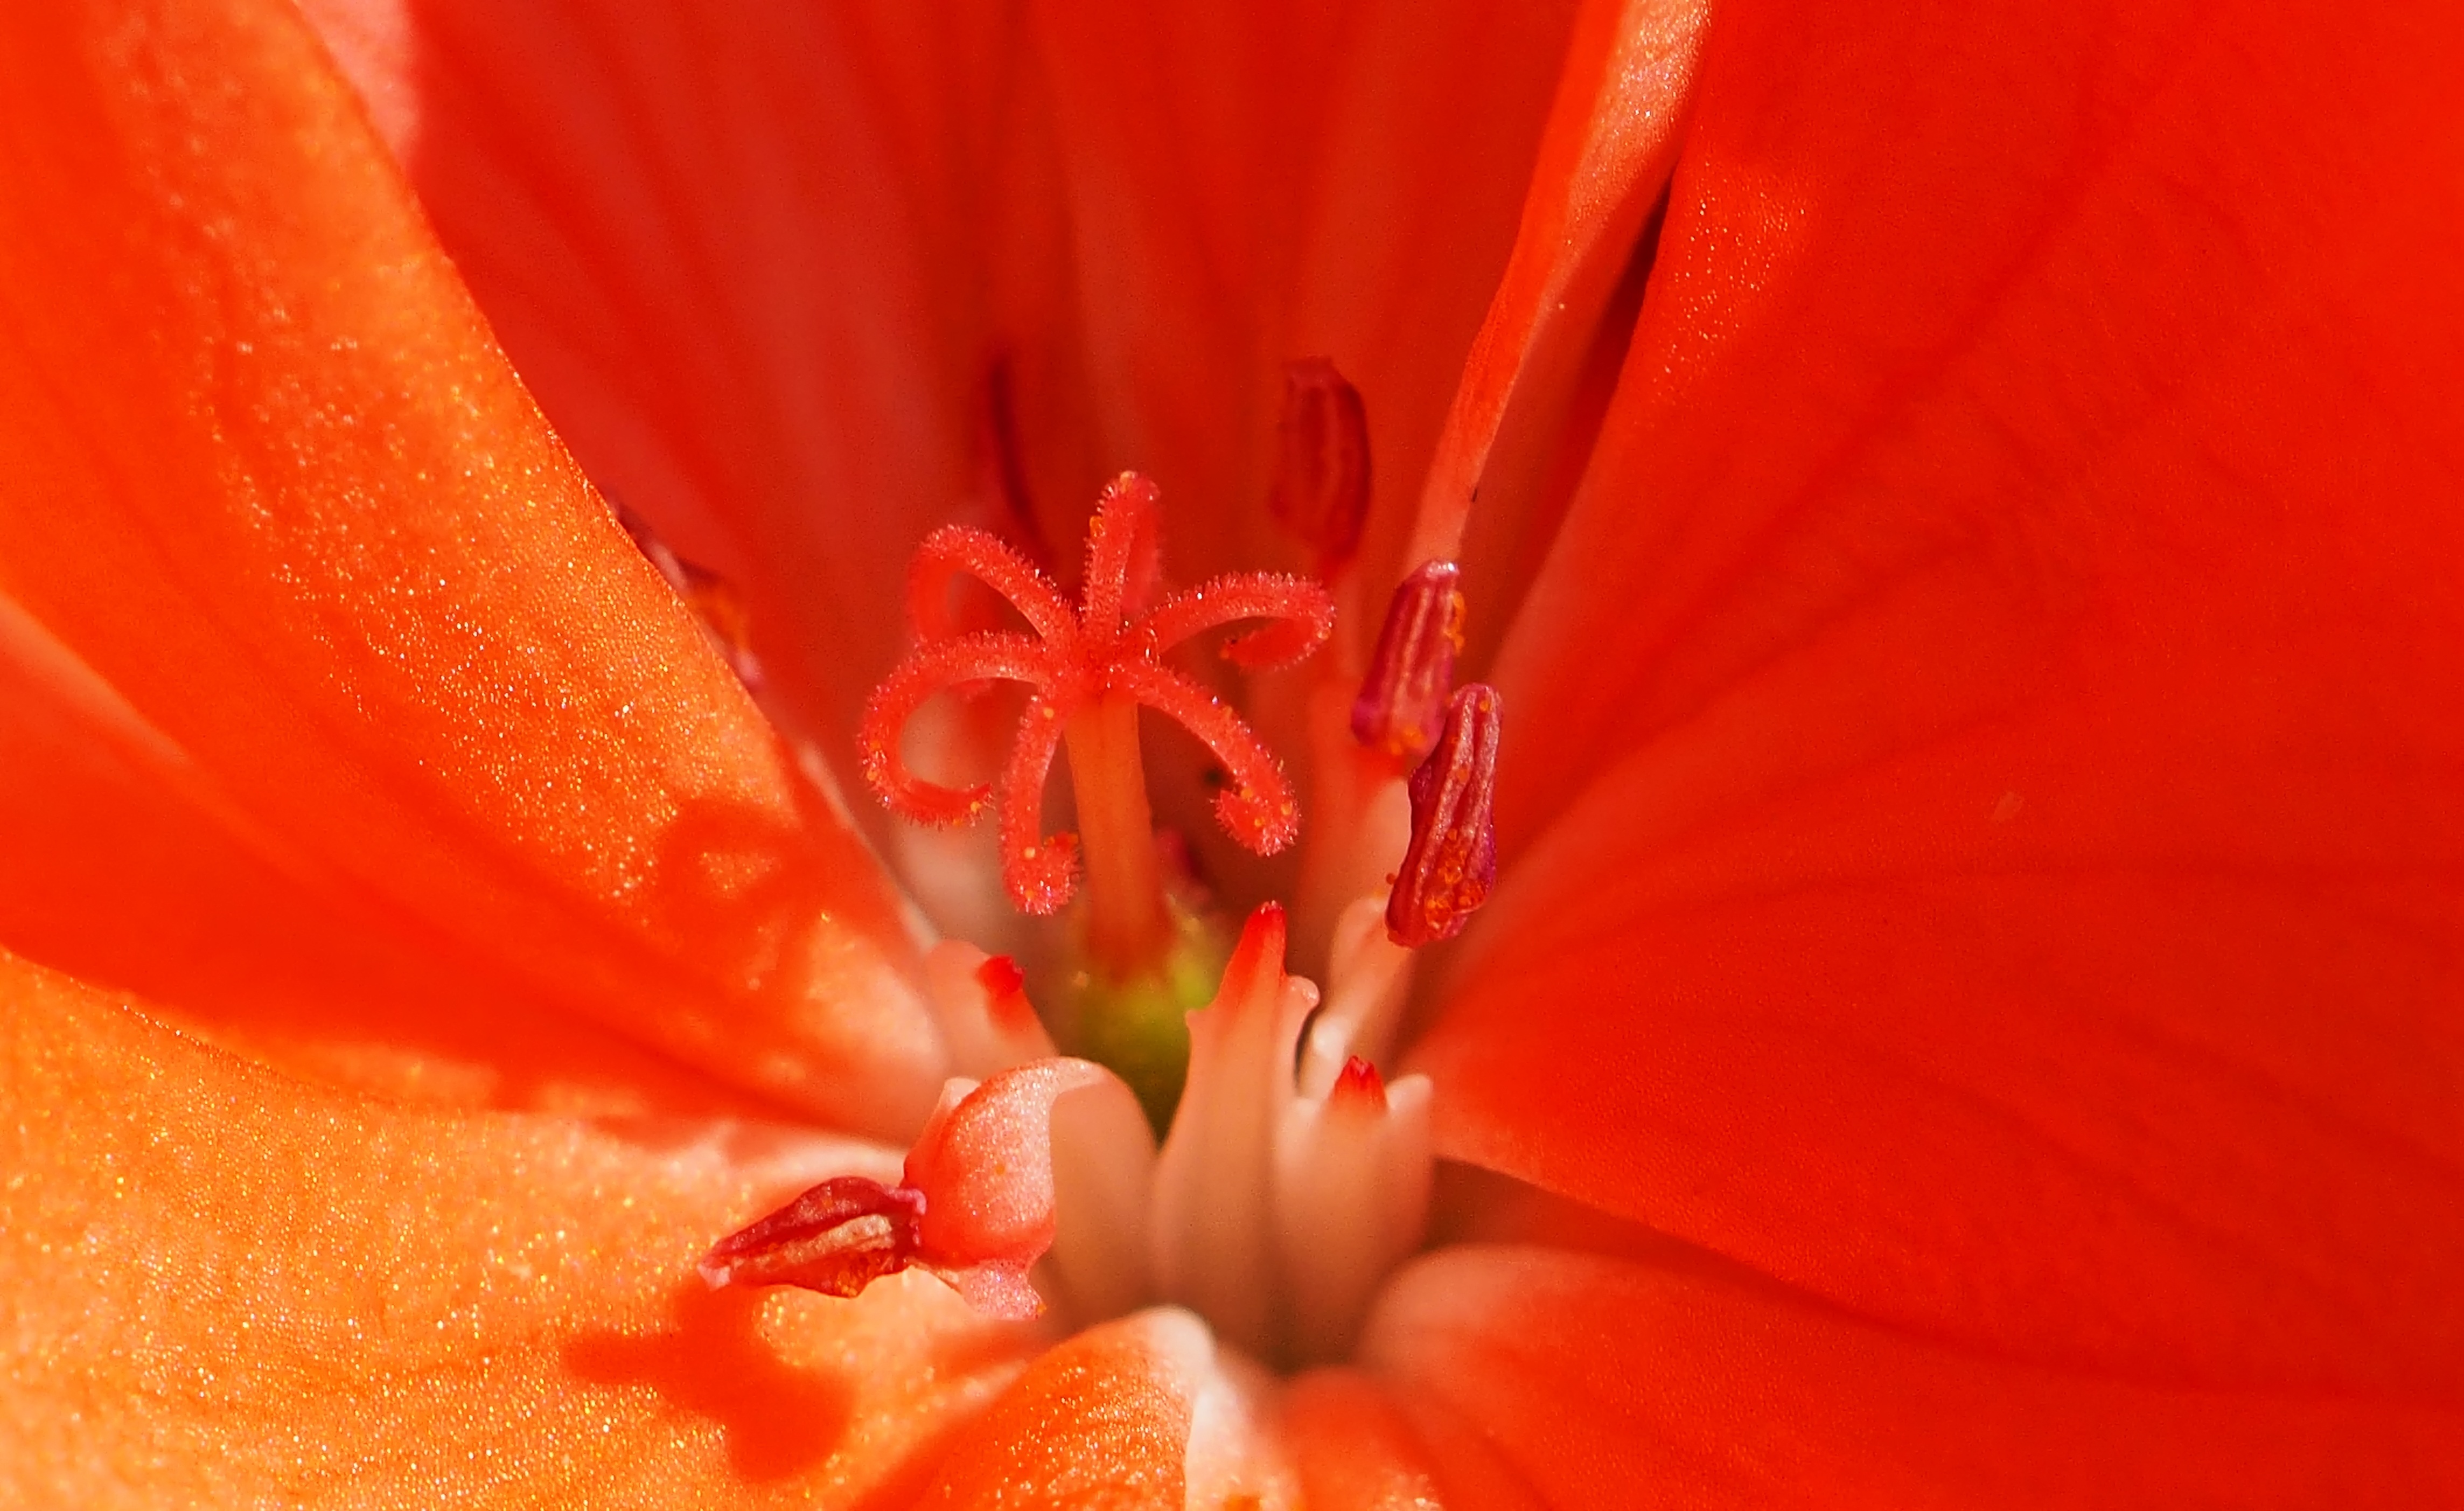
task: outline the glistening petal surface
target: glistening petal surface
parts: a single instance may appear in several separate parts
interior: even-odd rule
[[[1086,1330],[1044,1353],[967,1431],[919,1504],[924,1507],[1073,1511],[1177,1511],[1187,1503],[1186,1453],[1196,1397],[1211,1362],[1212,1346],[1201,1324],[1184,1313],[1156,1310]]]
[[[0,598],[0,942],[67,973],[140,994],[157,1014],[296,1076],[367,1091],[399,1101],[640,1116],[779,1110],[739,1084],[694,1071],[521,983],[489,945],[457,945],[338,885],[337,875],[253,825],[191,761],[21,610]]]
[[[904,946],[878,877],[550,436],[448,267],[357,103],[288,6],[229,0],[206,7],[45,7],[10,15],[0,114],[12,159],[0,200],[0,588],[176,745],[256,826],[339,874],[343,887],[627,1034],[810,1111],[903,1132],[930,1106],[938,1045],[900,978]]]
[[[12,1505],[157,1506],[168,1503],[350,1505],[848,1506],[919,1488],[942,1433],[998,1393],[1028,1349],[1023,1338],[986,1325],[935,1280],[910,1277],[844,1305],[801,1294],[709,1293],[691,1268],[709,1239],[825,1168],[894,1167],[894,1155],[842,1141],[760,1139],[749,1131],[598,1128],[574,1119],[413,1113],[307,1088],[179,1036],[75,984],[0,955],[0,1499]]]

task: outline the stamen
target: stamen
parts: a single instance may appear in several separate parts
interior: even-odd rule
[[[1416,569],[1396,590],[1352,717],[1353,735],[1362,744],[1408,760],[1418,758],[1436,742],[1458,655],[1463,647],[1463,599],[1458,587],[1459,569],[1452,562],[1432,561]]]
[[[912,1266],[929,1269],[979,1310],[1009,1321],[1034,1317],[1045,1307],[1026,1272],[1054,1243],[1056,1225],[1052,1134],[1055,1103],[1067,1093],[1100,1085],[1119,1107],[1132,1106],[1111,1074],[1082,1059],[1048,1058],[997,1074],[981,1083],[953,1078],[905,1162],[901,1186],[887,1188],[865,1177],[834,1177],[715,1245],[699,1267],[707,1284],[789,1284],[851,1298],[872,1280]]]
[[[1300,1028],[1318,999],[1313,984],[1285,972],[1286,917],[1280,905],[1267,902],[1250,916],[1211,1004],[1188,1015],[1192,1041],[1188,1080],[1156,1166],[1152,1236],[1154,1274],[1160,1294],[1203,1312],[1223,1338],[1260,1355],[1270,1351],[1279,1327],[1270,1300],[1274,1272],[1275,1128],[1289,1096],[1291,1066]]]
[[[1311,1017],[1300,1053],[1299,1088],[1304,1097],[1325,1099],[1353,1060],[1384,1056],[1403,1008],[1417,955],[1388,938],[1384,919],[1386,900],[1370,895],[1345,907],[1331,937],[1326,999],[1322,1010]]]
[[[1419,1242],[1426,1226],[1432,1178],[1431,1083],[1425,1076],[1405,1076],[1387,1086],[1367,1059],[1352,1058],[1323,1101],[1299,1099],[1287,1108],[1279,1136],[1278,1248],[1288,1290],[1290,1355],[1300,1363],[1345,1358],[1379,1283]]]
[[[1054,1057],[1001,1073],[978,1086],[953,1079],[906,1158],[903,1181],[928,1197],[917,1222],[917,1256],[979,1310],[1013,1320],[1038,1315],[1045,1306],[1025,1273],[1053,1244],[1055,1230],[1051,1125],[1055,1101],[1073,1089],[1112,1079],[1105,1069],[1083,1060]]]
[[[1206,1009],[1189,1014],[1189,1078],[1160,1154],[1136,1093],[1119,1077],[1083,1060],[1052,1058],[1014,962],[951,941],[935,947],[925,962],[936,1014],[960,1066],[996,1068],[982,1084],[954,1079],[908,1157],[899,1186],[840,1176],[715,1247],[702,1268],[710,1283],[800,1284],[846,1297],[904,1267],[929,1270],[995,1317],[1030,1317],[1048,1300],[1075,1325],[1122,1315],[1160,1299],[1199,1309],[1226,1342],[1287,1367],[1344,1359],[1382,1280],[1419,1243],[1427,1226],[1433,1164],[1430,1080],[1416,1074],[1386,1082],[1367,1052],[1341,1055],[1315,1088],[1293,1072],[1304,1026],[1350,1016],[1340,1038],[1366,1045],[1384,1033],[1359,1016],[1367,998],[1390,996],[1399,949],[1361,937],[1339,950],[1338,978],[1370,963],[1372,981],[1336,981],[1329,1013],[1314,1015],[1317,989],[1285,969],[1286,918],[1271,902],[1253,913]]]
[[[781,1209],[721,1240],[701,1262],[698,1272],[714,1290],[738,1281],[758,1285],[789,1284],[842,1298],[855,1297],[872,1280],[905,1268],[915,1256],[925,1197],[910,1188],[887,1188],[866,1177],[845,1176],[823,1181]]]
[[[1370,452],[1364,407],[1357,391],[1326,358],[1312,358],[1288,364],[1280,423],[1278,462],[1267,503],[1271,516],[1311,548],[1315,572],[1330,579],[1338,574],[1356,553],[1371,496]]]
[[[1011,956],[996,955],[987,958],[974,974],[986,994],[989,1015],[995,1023],[1005,1029],[1022,1030],[1038,1022],[1024,991],[1024,974]]]
[[[1485,683],[1470,683],[1456,693],[1447,706],[1443,730],[1434,750],[1409,779],[1413,835],[1389,899],[1386,916],[1389,935],[1397,944],[1417,947],[1456,936],[1487,899],[1495,876],[1493,801],[1501,712],[1499,695]]]
[[[1253,913],[1210,1006],[1189,1015],[1192,1048],[1187,1086],[1155,1167],[1151,1249],[1156,1292],[1202,1312],[1224,1339],[1264,1357],[1311,1362],[1343,1356],[1379,1280],[1418,1244],[1426,1226],[1431,1178],[1430,1081],[1416,1074],[1386,1085],[1366,1057],[1352,1056],[1320,1093],[1294,1086],[1295,1051],[1319,996],[1311,983],[1285,971],[1286,921],[1281,908],[1269,903]]]
[[[1148,1118],[1133,1091],[1121,1080],[1109,1077],[1088,1083],[1054,1102],[1051,1119],[1055,1220],[1054,1243],[1037,1273],[1038,1288],[1080,1324],[1126,1314],[1151,1300],[1148,1219],[1158,1150]]]
[[[1367,751],[1342,740],[1349,688],[1322,684],[1309,709],[1315,729],[1399,809],[1408,789],[1412,837],[1387,898],[1360,897],[1332,942],[1333,990],[1320,1014],[1316,987],[1286,970],[1287,922],[1279,904],[1257,909],[1233,952],[1177,892],[1168,900],[1137,749],[1141,707],[1174,718],[1205,746],[1227,776],[1217,817],[1245,846],[1271,855],[1295,839],[1299,806],[1276,757],[1221,700],[1164,658],[1200,633],[1247,625],[1221,653],[1246,670],[1296,660],[1330,638],[1333,603],[1318,582],[1265,573],[1228,574],[1175,595],[1161,591],[1156,489],[1126,473],[1107,486],[1088,530],[1085,576],[1075,606],[1033,561],[987,531],[947,526],[918,546],[908,588],[918,645],[874,691],[858,732],[863,773],[893,811],[926,823],[975,818],[999,796],[1003,883],[1023,910],[1055,912],[1085,878],[1089,898],[1063,969],[1045,977],[1049,1033],[1015,960],[945,941],[924,962],[935,1021],[953,1062],[984,1081],[950,1080],[895,1184],[840,1175],[714,1246],[701,1268],[710,1285],[788,1283],[852,1298],[873,1280],[913,1267],[934,1274],[992,1317],[1027,1319],[1051,1301],[1081,1324],[1163,1300],[1196,1307],[1226,1342],[1284,1366],[1345,1358],[1377,1288],[1426,1232],[1434,1147],[1426,1076],[1386,1080],[1377,1068],[1406,994],[1416,945],[1453,936],[1486,898],[1496,865],[1491,816],[1500,721],[1497,694],[1476,683],[1448,698],[1464,611],[1453,564],[1429,562],[1399,589],[1350,721]],[[1356,551],[1369,479],[1358,395],[1322,362],[1291,374],[1275,511],[1335,571]],[[906,723],[929,700],[993,679],[1025,684],[1022,723],[995,784],[948,788],[910,770],[898,747]],[[1051,761],[1067,744],[1078,833],[1042,833]],[[967,577],[1015,609],[1025,630],[986,628],[991,602]],[[1395,758],[1426,755],[1406,784]],[[1102,1063],[1053,1055],[1054,1040]]]

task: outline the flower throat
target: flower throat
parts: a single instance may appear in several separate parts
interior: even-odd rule
[[[1238,929],[1209,909],[1181,847],[1156,835],[1138,738],[1142,708],[1175,721],[1205,746],[1221,773],[1214,816],[1230,837],[1260,856],[1285,851],[1301,832],[1301,804],[1280,762],[1234,710],[1171,659],[1197,636],[1235,628],[1221,655],[1245,673],[1298,663],[1326,647],[1337,625],[1333,591],[1358,545],[1370,490],[1366,426],[1357,393],[1327,363],[1290,368],[1270,513],[1309,551],[1318,577],[1238,571],[1174,592],[1162,584],[1158,490],[1129,472],[1105,486],[1089,524],[1083,581],[1074,603],[1037,564],[991,532],[955,524],[933,531],[915,551],[906,604],[917,643],[871,695],[857,734],[861,773],[891,811],[916,824],[966,824],[997,811],[1001,888],[1023,913],[1060,917],[1063,967],[1036,989],[1009,959],[946,942],[928,960],[931,994],[957,1070],[894,1186],[840,1175],[721,1242],[702,1266],[709,1283],[788,1283],[845,1297],[910,1266],[930,1270],[995,1316],[1035,1316],[1050,1300],[1082,1323],[1158,1299],[1194,1306],[1232,1344],[1287,1362],[1340,1356],[1377,1280],[1420,1241],[1431,1173],[1427,1080],[1380,1075],[1419,947],[1453,936],[1485,899],[1494,867],[1491,817],[1500,710],[1493,689],[1451,686],[1463,612],[1453,564],[1426,563],[1396,590],[1366,665],[1319,677],[1317,777],[1343,841],[1389,865],[1381,886],[1350,898],[1338,879],[1326,992],[1286,971],[1287,914],[1270,901]],[[993,781],[952,787],[916,773],[899,748],[910,721],[936,697],[973,700],[1002,681],[1025,689],[1016,726]],[[1045,833],[1043,803],[1053,761],[1067,751],[1076,831]],[[1023,627],[1003,623],[961,580],[986,588]]]

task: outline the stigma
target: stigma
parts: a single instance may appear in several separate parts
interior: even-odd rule
[[[1177,593],[1161,594],[1157,491],[1146,478],[1125,472],[1105,488],[1089,528],[1084,584],[1074,605],[1040,569],[993,534],[965,526],[945,526],[925,539],[911,568],[909,607],[918,644],[872,694],[858,733],[859,764],[869,786],[894,813],[921,824],[973,822],[996,803],[994,785],[951,788],[915,775],[898,751],[906,722],[933,696],[994,679],[1024,684],[1029,694],[999,782],[1001,864],[1005,891],[1023,912],[1048,916],[1069,902],[1084,873],[1093,892],[1092,947],[1117,976],[1154,966],[1172,942],[1137,748],[1135,710],[1150,708],[1178,722],[1206,746],[1227,778],[1214,807],[1225,833],[1260,855],[1281,852],[1299,833],[1298,801],[1276,758],[1227,704],[1165,659],[1177,647],[1208,631],[1247,622],[1260,626],[1224,643],[1223,657],[1252,671],[1302,659],[1324,642],[1333,627],[1333,602],[1317,582],[1274,573],[1227,573]],[[950,587],[962,575],[989,587],[1025,622],[1026,631],[964,628],[950,607]],[[1043,795],[1052,762],[1067,743],[1081,831],[1046,835],[1042,829]]]

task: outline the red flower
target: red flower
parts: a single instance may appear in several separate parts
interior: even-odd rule
[[[2446,7],[1719,7],[1692,53],[1688,11],[1111,7],[532,9],[441,0],[328,19],[408,185],[306,28],[273,0],[18,7],[0,33],[0,1487],[17,1501],[1183,1502],[1185,1482],[1350,1504],[2442,1504],[2464,1497],[2464,686],[2463,285],[2463,22]],[[583,479],[614,493],[744,591],[779,724],[844,763],[866,689],[898,657],[898,565],[959,508],[1013,507],[1066,543],[1103,477],[1135,466],[1163,486],[1179,578],[1278,566],[1266,494],[1282,361],[1322,353],[1366,394],[1379,488],[1354,580],[1381,584],[1463,537],[1469,671],[1505,703],[1495,895],[1424,982],[1405,1070],[1429,1075],[1446,1190],[1434,1247],[1389,1281],[1350,1365],[1261,1386],[1187,1313],[1145,1313],[1064,1339],[989,1322],[920,1275],[842,1300],[704,1288],[693,1267],[716,1236],[824,1174],[889,1179],[942,1070],[894,885],[817,789]],[[881,828],[896,877],[954,919],[991,875]],[[1296,875],[1214,854],[1228,894],[1273,896]]]

